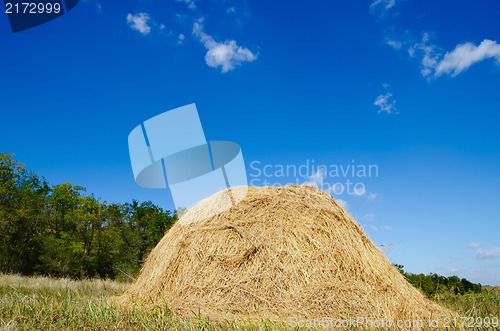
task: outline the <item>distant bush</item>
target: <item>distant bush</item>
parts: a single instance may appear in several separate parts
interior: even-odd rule
[[[428,275],[408,273],[403,270],[404,266],[399,264],[394,264],[394,265],[412,285],[420,289],[429,297],[433,297],[439,294],[448,293],[460,295],[473,292],[474,293],[480,293],[482,289],[482,285],[473,283],[464,278],[461,279],[457,276],[453,276],[447,277],[432,273]]]

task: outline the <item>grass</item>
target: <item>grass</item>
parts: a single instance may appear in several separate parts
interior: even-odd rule
[[[180,318],[166,307],[146,311],[116,307],[109,304],[108,299],[113,296],[124,291],[128,284],[105,280],[88,280],[78,281],[40,277],[25,277],[13,275],[0,275],[0,330],[191,330],[312,330],[306,327],[301,328],[275,324],[263,320],[259,325],[248,322],[216,322],[193,314],[192,318]],[[470,317],[479,318],[482,322],[486,316],[500,318],[500,288],[486,288],[481,294],[451,295],[442,295],[434,299],[439,303],[456,311],[464,318],[458,323],[465,323],[465,330],[499,330],[500,327],[482,327],[468,328],[471,321]]]

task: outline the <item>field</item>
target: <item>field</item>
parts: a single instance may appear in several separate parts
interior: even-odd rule
[[[265,320],[258,325],[247,322],[214,322],[193,313],[193,317],[189,319],[176,316],[167,307],[146,311],[113,307],[108,302],[109,298],[125,290],[128,284],[105,280],[90,280],[76,281],[64,279],[53,279],[41,277],[24,277],[13,275],[0,275],[0,330],[312,330],[307,327],[293,327],[289,324],[277,325]],[[485,288],[480,294],[446,295],[436,299],[443,305],[457,311],[464,319],[458,322],[466,325],[465,330],[499,330],[500,327],[479,327],[479,322],[483,323],[492,317],[500,318],[500,288]],[[464,317],[475,317],[474,322]],[[448,330],[460,329],[453,327]]]

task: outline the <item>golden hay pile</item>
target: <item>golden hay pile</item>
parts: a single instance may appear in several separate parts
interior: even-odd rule
[[[225,192],[220,192],[196,205],[173,226],[150,254],[137,280],[124,295],[118,298],[118,302],[127,305],[166,305],[180,313],[200,312],[205,315],[222,318],[266,318],[277,321],[289,321],[290,317],[305,319],[319,319],[324,317],[339,319],[362,317],[389,320],[424,320],[448,316],[452,313],[427,299],[406,281],[372,242],[357,223],[326,193],[311,186],[249,187],[246,197],[238,204],[223,212],[205,219],[198,219],[205,209],[215,207]],[[244,188],[235,188],[233,192]]]

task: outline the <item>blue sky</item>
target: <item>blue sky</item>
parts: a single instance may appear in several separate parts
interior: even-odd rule
[[[323,184],[348,209],[393,262],[402,264],[411,272],[455,274],[479,283],[500,285],[500,178],[499,117],[500,49],[499,2],[494,0],[440,2],[424,0],[328,1],[295,2],[222,0],[152,0],[108,2],[82,0],[74,10],[51,22],[20,33],[11,33],[6,15],[0,13],[0,112],[1,116],[0,151],[10,153],[54,184],[69,182],[87,187],[88,192],[110,202],[150,200],[169,210],[174,206],[167,190],[144,189],[135,184],[128,154],[127,135],[138,124],[167,110],[196,102],[207,140],[232,140],[241,145],[249,178],[256,184],[293,182]],[[311,164],[337,167],[377,165],[378,172],[369,176],[335,176],[311,166],[304,176],[276,173],[280,165],[291,168]],[[347,182],[359,183],[357,192],[335,194],[334,190]],[[273,171],[268,178],[258,174],[267,164]]]

